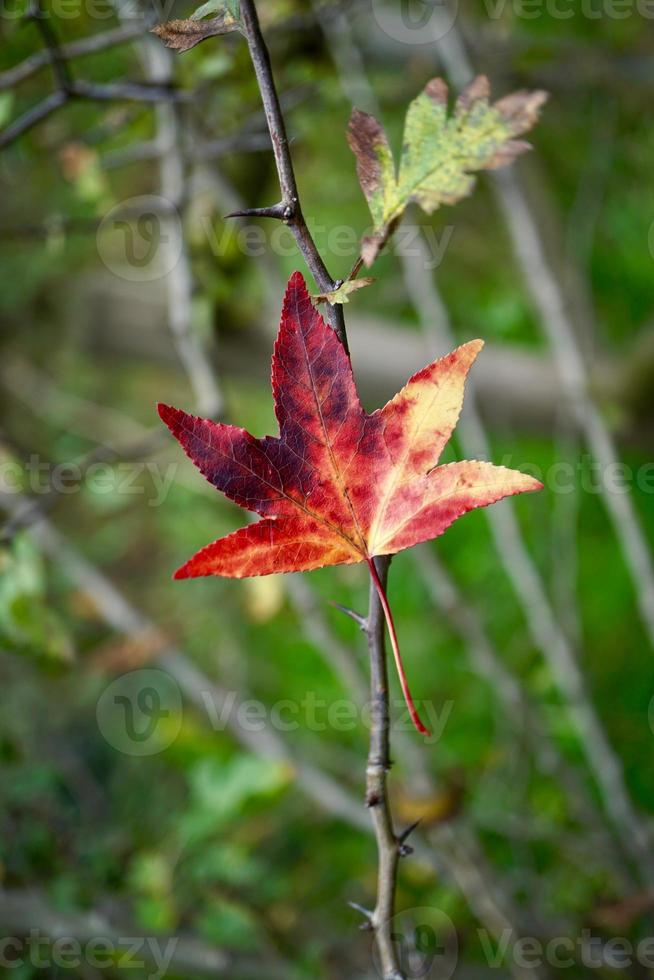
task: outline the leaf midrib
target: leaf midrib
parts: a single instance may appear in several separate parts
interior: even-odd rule
[[[286,499],[309,516],[348,542],[356,552],[364,556],[360,547],[340,528],[330,522],[320,514],[310,509],[288,493],[282,486],[277,486],[266,479],[261,475],[245,464],[216,447],[182,423],[181,428],[187,433],[197,439],[215,454],[224,458],[250,474],[266,486],[279,493]],[[275,520],[277,517],[261,514],[257,509],[256,513],[263,518]],[[280,444],[285,445],[280,438]],[[255,443],[260,442],[254,438]]]
[[[298,324],[298,330],[301,341],[301,345],[308,375],[311,383],[311,387],[318,416],[323,433],[325,446],[328,452],[333,471],[340,489],[350,511],[360,542],[359,546],[345,533],[341,532],[346,539],[351,542],[358,552],[367,558],[368,554],[365,537],[362,532],[355,510],[349,495],[344,479],[338,466],[335,454],[332,448],[322,410],[308,352],[306,346],[304,334],[299,326],[300,322],[299,311],[296,307],[296,317]]]

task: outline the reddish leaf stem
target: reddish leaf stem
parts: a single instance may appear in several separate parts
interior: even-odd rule
[[[376,568],[374,558],[367,558],[371,578],[379,597],[387,624],[397,670],[401,686],[410,716],[415,727],[422,734],[428,737],[432,734],[424,725],[419,716],[410,691],[400,652],[395,626],[391,610],[384,587]]]

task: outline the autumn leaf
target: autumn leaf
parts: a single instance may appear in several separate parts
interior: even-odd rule
[[[384,609],[403,691],[416,726],[426,733],[413,704],[402,665],[392,615],[373,560],[375,556],[390,555],[442,534],[453,521],[468,511],[516,493],[539,489],[542,485],[530,476],[479,460],[436,465],[458,419],[466,376],[483,343],[475,339],[421,370],[381,409],[367,415],[359,400],[349,359],[336,335],[313,306],[300,272],[289,280],[272,361],[272,388],[280,435],[257,439],[242,428],[202,419],[160,403],[158,413],[206,479],[231,500],[264,518],[204,547],[174,574],[177,579],[210,575],[242,577],[311,570],[322,566],[366,561]]]
[[[348,128],[348,142],[356,157],[359,182],[369,205],[374,225],[373,233],[362,241],[362,257],[366,266],[370,266],[410,202],[417,202],[428,215],[442,204],[452,204],[469,194],[475,184],[472,172],[504,166],[531,146],[514,138],[532,128],[548,95],[542,91],[519,91],[491,105],[488,78],[479,75],[458,97],[452,115],[448,116],[448,87],[441,78],[432,79],[421,93],[410,105],[406,116],[402,151],[398,170],[384,129],[372,115],[353,109]]]
[[[206,39],[241,29],[239,0],[208,0],[187,19],[169,21],[155,27],[152,32],[160,38],[168,48],[182,52],[189,50]],[[210,13],[216,13],[215,18],[203,19]]]

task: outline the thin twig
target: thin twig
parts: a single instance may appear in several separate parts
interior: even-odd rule
[[[370,811],[378,848],[378,876],[376,904],[370,918],[380,957],[383,980],[403,980],[392,935],[392,921],[395,910],[395,898],[399,852],[399,842],[394,831],[387,789],[387,774],[391,767],[390,752],[390,724],[388,679],[385,643],[385,618],[380,596],[375,581],[371,578],[367,632],[370,661],[371,704],[372,720],[368,761],[366,772],[366,804]],[[390,558],[375,559],[377,574],[385,590],[387,580]]]
[[[59,90],[69,92],[72,82],[72,76],[65,58],[61,52],[56,34],[48,17],[41,8],[39,0],[31,0],[26,17],[35,23],[45,45],[45,51]]]
[[[44,119],[69,102],[75,99],[104,102],[123,101],[149,104],[174,101],[188,101],[191,97],[189,93],[176,91],[168,86],[131,82],[101,84],[84,81],[73,81],[67,89],[59,88],[24,113],[7,126],[0,134],[0,149],[4,148],[33,128]]]
[[[180,360],[192,387],[197,409],[200,414],[215,419],[219,418],[224,408],[223,396],[206,352],[192,325],[193,278],[188,247],[181,225],[176,223],[160,246],[178,259],[168,263],[170,271],[166,278],[168,309],[168,326]],[[159,166],[161,195],[183,212],[187,202],[187,168],[183,150],[184,145],[182,123],[178,105],[162,104],[155,109],[156,139],[160,151]],[[173,60],[170,52],[149,34],[139,43],[138,48],[146,76],[151,84],[173,85]]]
[[[4,128],[0,134],[0,149],[9,145],[25,133],[33,128],[64,105],[70,97],[64,90],[57,90],[46,97],[33,107],[28,110]]]
[[[147,26],[135,26],[126,25],[68,43],[60,45],[60,54],[68,61],[112,47],[122,44],[135,38],[147,31]],[[0,73],[0,92],[14,87],[19,83],[29,78],[50,63],[50,55],[46,48],[33,54],[12,68]]]
[[[397,873],[398,845],[393,832],[386,783],[389,760],[389,701],[384,634],[384,614],[376,585],[372,582],[367,627],[374,709],[370,737],[370,751],[367,772],[366,803],[370,807],[379,853],[378,897],[373,920],[377,945],[384,968],[384,980],[402,980],[391,938],[391,920],[394,914]],[[321,291],[326,292],[334,288],[334,281],[329,274],[310,234],[302,212],[283,116],[272,72],[269,54],[261,32],[254,0],[241,0],[241,13],[246,37],[270,132],[282,195],[283,219],[291,228],[297,243]],[[328,318],[347,352],[348,346],[342,307],[327,304]],[[379,562],[382,586],[386,584],[388,559]]]
[[[331,292],[335,287],[335,282],[330,275],[320,255],[306,223],[301,207],[284,119],[272,71],[269,53],[260,28],[255,3],[251,0],[241,0],[241,14],[246,38],[261,96],[272,143],[282,196],[282,210],[278,215],[290,228],[321,293]],[[347,351],[348,348],[342,306],[326,304],[329,321]]]

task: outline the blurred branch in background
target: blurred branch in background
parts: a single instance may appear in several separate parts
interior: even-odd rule
[[[139,37],[147,30],[146,26],[139,24],[128,24],[78,40],[62,44],[59,48],[59,56],[67,62],[76,58],[103,51],[111,47],[120,45]],[[52,56],[50,50],[46,48],[31,55],[18,65],[0,73],[0,91],[7,90],[28,79],[42,69],[50,65]]]
[[[181,223],[177,223],[161,246],[173,260],[163,261],[170,271],[166,278],[168,324],[181,362],[189,379],[199,414],[214,419],[219,418],[223,408],[222,394],[199,341],[191,326],[193,286],[190,258]],[[188,198],[186,164],[184,157],[184,141],[178,107],[172,104],[160,104],[155,109],[156,143],[159,153],[160,190],[162,195],[183,217]],[[146,77],[154,85],[173,86],[172,56],[155,37],[147,36],[137,44]],[[114,0],[120,17],[125,5],[133,17],[133,5],[122,0]]]
[[[35,106],[6,126],[0,133],[0,149],[8,146],[70,101],[82,99],[94,101],[128,101],[152,103],[189,98],[187,94],[178,93],[170,86],[158,84],[149,85],[136,82],[124,82],[100,84],[73,78],[69,68],[67,56],[59,45],[56,35],[34,0],[28,16],[40,29],[45,46],[45,59],[52,69],[56,84],[56,89]],[[20,76],[24,69],[19,66],[14,72]]]

